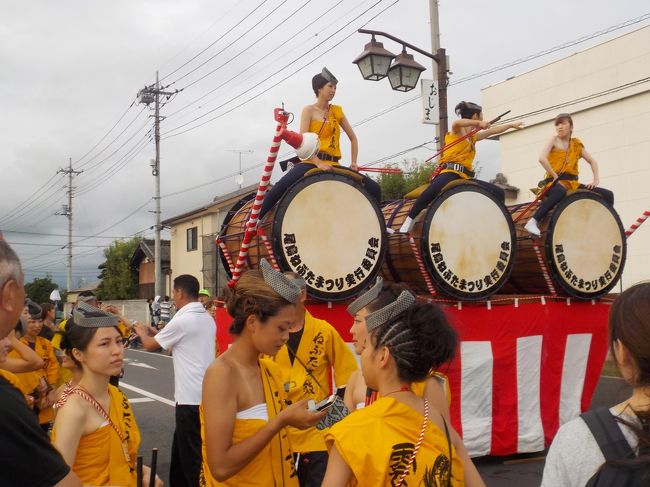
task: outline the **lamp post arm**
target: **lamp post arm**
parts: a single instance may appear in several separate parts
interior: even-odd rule
[[[413,50],[438,62],[440,61],[437,55],[430,53],[415,46],[409,43],[387,33],[380,31],[371,30],[365,29],[358,29],[358,32],[364,34],[369,34],[375,36],[382,36],[401,44]]]

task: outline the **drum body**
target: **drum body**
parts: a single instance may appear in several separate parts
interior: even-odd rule
[[[385,227],[380,208],[365,190],[352,179],[344,175],[321,172],[303,178],[293,185],[258,226],[259,231],[249,247],[248,268],[257,268],[260,258],[270,259],[269,247],[281,270],[294,272],[304,277],[309,297],[329,301],[344,300],[355,296],[372,284],[380,271],[387,245]],[[236,262],[243,237],[246,222],[250,214],[254,200],[253,196],[249,195],[236,205],[224,221],[219,238],[225,245],[232,261]],[[219,252],[225,267],[229,271],[229,265],[221,247]]]
[[[508,211],[504,204],[488,191],[474,183],[461,181],[450,183],[430,205],[416,219],[411,232],[423,261],[423,265],[436,293],[467,301],[484,299],[497,292],[507,280],[514,262],[515,242],[514,226]],[[388,251],[383,269],[385,279],[407,284],[418,293],[429,293],[427,282],[421,271],[415,254],[407,237],[401,233],[389,236]],[[382,206],[387,227],[398,230],[414,203],[412,199],[393,201]]]
[[[626,241],[623,226],[616,212],[604,199],[594,192],[579,190],[569,194],[558,203],[538,225],[542,233],[541,239],[534,239],[522,228],[537,208],[532,208],[516,225],[518,240],[517,256],[513,272],[503,291],[521,294],[551,294],[533,244],[537,240],[541,257],[556,294],[587,299],[593,299],[605,294],[613,288],[622,273],[626,257]],[[527,204],[510,207],[514,220],[526,208]]]

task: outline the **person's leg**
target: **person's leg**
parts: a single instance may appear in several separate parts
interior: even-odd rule
[[[175,472],[175,477],[179,483],[171,482],[172,474],[172,466],[170,466],[170,482],[172,486],[182,486],[195,487],[199,485],[199,477],[201,468],[202,460],[199,409],[199,405],[176,405],[176,428],[174,438],[174,442],[176,446],[176,464],[174,470],[180,471],[180,473]],[[174,458],[174,448],[172,454],[172,461]]]
[[[400,227],[400,232],[405,233],[409,232],[415,219],[419,213],[431,203],[445,186],[449,183],[460,178],[456,173],[446,172],[438,175],[434,179],[416,200],[401,228]]]
[[[604,199],[612,206],[614,205],[614,195],[612,191],[604,188],[598,187],[592,189],[592,191],[598,194]]]
[[[177,439],[177,429],[175,429],[173,436],[171,452],[171,457],[169,475],[169,484],[172,486],[182,486],[187,485],[183,473],[179,452],[179,443]]]
[[[530,218],[524,227],[524,229],[528,232],[536,236],[541,236],[541,232],[538,227],[538,223],[557,203],[563,199],[567,191],[565,187],[558,183],[556,183],[548,192],[545,198],[531,219]]]
[[[379,184],[373,179],[367,176],[363,176],[363,184],[365,188],[370,194],[377,203],[381,205],[381,188]]]
[[[505,203],[505,191],[501,188],[491,183],[485,181],[474,179],[475,182],[481,187],[487,190],[503,203]]]
[[[309,163],[298,163],[286,174],[269,190],[265,196],[262,206],[260,210],[259,219],[260,221],[266,215],[293,184],[303,177],[306,172],[317,167],[313,164]]]
[[[299,481],[300,487],[320,487],[322,483],[325,473],[327,467],[328,457],[327,451],[316,451],[314,452],[301,453],[297,472]]]

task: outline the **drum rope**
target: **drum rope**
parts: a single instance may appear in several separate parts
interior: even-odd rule
[[[262,239],[264,245],[268,253],[272,265],[276,270],[280,272],[280,269],[277,263],[273,250],[271,243],[268,238],[264,230],[261,227],[258,231],[258,233]]]
[[[216,242],[219,246],[222,252],[222,253],[226,260],[231,274],[234,270],[234,265],[226,244],[220,239],[217,239]]]
[[[550,293],[554,297],[558,296],[554,287],[546,266],[543,260],[541,252],[537,243],[533,240],[533,247],[539,264],[545,281]]]
[[[626,238],[633,234],[650,216],[650,211],[644,211],[642,215],[638,218],[635,221],[625,232]]]
[[[248,253],[249,246],[257,228],[258,218],[265,195],[270,182],[271,176],[282,139],[281,135],[285,128],[288,120],[288,114],[280,109],[275,109],[275,118],[278,123],[272,143],[257,191],[251,213],[246,224],[244,237],[242,242],[235,267],[232,273],[232,278],[227,285],[232,288],[241,276]]]
[[[411,247],[420,271],[426,283],[427,288],[432,296],[436,296],[436,292],[431,279],[427,272],[421,255],[413,237],[409,236],[409,242]]]

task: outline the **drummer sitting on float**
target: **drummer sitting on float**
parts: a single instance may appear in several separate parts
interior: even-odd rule
[[[304,154],[298,151],[298,157],[291,160],[296,162],[287,174],[282,177],[269,191],[265,197],[259,216],[260,221],[292,185],[303,177],[307,172],[316,168],[326,171],[332,171],[332,168],[345,169],[351,176],[360,181],[377,203],[381,203],[381,191],[377,182],[366,176],[359,175],[357,162],[358,148],[358,143],[356,135],[344,114],[341,106],[330,103],[335,96],[338,81],[327,68],[323,68],[322,72],[312,77],[312,87],[317,99],[315,103],[304,107],[301,115],[300,132],[304,134],[310,132],[317,135],[319,143],[318,150],[315,154]],[[340,139],[341,128],[345,132],[351,143],[351,163],[349,169],[338,165],[341,158]]]
[[[462,101],[455,108],[455,112],[461,118],[453,123],[451,132],[445,134],[444,145],[449,145],[462,138],[475,128],[483,129],[465,140],[456,144],[443,152],[439,162],[440,172],[416,200],[411,209],[400,230],[401,234],[410,232],[416,217],[424,209],[435,199],[446,185],[455,180],[469,180],[474,178],[473,163],[476,152],[475,146],[476,142],[494,135],[500,134],[511,128],[518,129],[523,127],[523,123],[513,123],[491,126],[489,122],[483,120],[482,107],[474,103]],[[504,190],[492,184],[478,180],[473,180],[478,184],[492,193],[503,202],[505,198]]]
[[[588,189],[597,193],[613,206],[614,198],[612,191],[597,187],[599,183],[599,169],[596,160],[587,152],[579,138],[572,138],[573,124],[571,114],[561,113],[555,119],[555,125],[556,135],[549,140],[540,156],[539,161],[546,171],[545,179],[539,182],[539,191],[543,191],[550,185],[545,198],[531,219],[525,224],[524,229],[531,234],[540,237],[541,233],[538,224],[547,213],[566,195],[568,190]],[[579,171],[578,162],[582,157],[590,164],[594,180],[589,184],[585,185],[578,183],[578,175]]]

